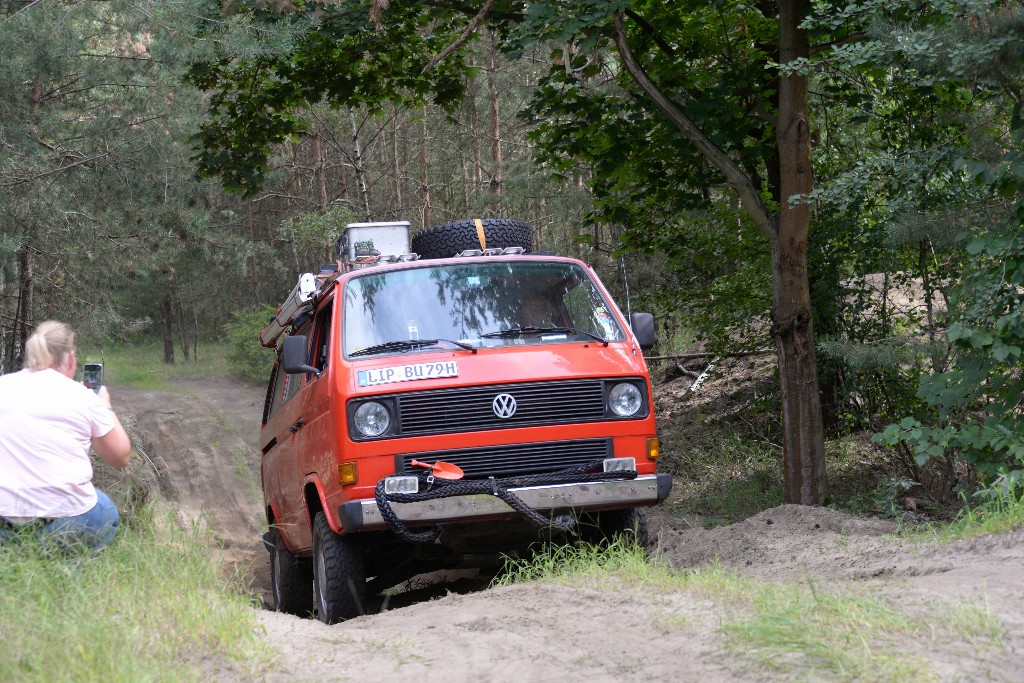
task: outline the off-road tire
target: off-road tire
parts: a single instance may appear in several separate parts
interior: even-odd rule
[[[272,594],[275,611],[301,616],[309,616],[313,611],[313,598],[310,588],[312,584],[312,562],[307,558],[298,558],[288,550],[278,529],[271,527],[270,534],[272,547],[271,554],[271,570]]]
[[[368,595],[363,559],[357,540],[350,536],[342,536],[332,531],[323,512],[317,512],[313,527],[313,546],[314,604],[319,619],[326,624],[332,624],[364,614]]]
[[[627,545],[636,545],[648,551],[651,545],[645,508],[638,507],[615,510],[607,510],[591,515],[584,525],[581,525],[583,540],[593,543],[610,543],[618,540]]]
[[[419,232],[412,237],[411,246],[413,252],[425,259],[450,258],[465,250],[491,248],[523,247],[528,253],[532,247],[532,234],[528,224],[518,220],[508,219],[486,218],[481,220],[484,234],[484,244],[481,243],[475,220],[460,220],[430,227]]]

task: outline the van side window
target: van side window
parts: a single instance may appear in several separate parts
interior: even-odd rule
[[[318,370],[322,371],[326,369],[329,363],[331,344],[331,327],[333,299],[327,301],[323,307],[317,315],[314,325],[313,342],[311,349],[312,363]]]
[[[296,374],[286,374],[286,385],[284,391],[284,401],[289,400],[298,392],[302,385],[305,375],[301,373]],[[312,327],[308,319],[299,329],[295,330],[294,334],[308,336]]]
[[[282,401],[283,388],[282,383],[284,375],[283,367],[280,363],[275,362],[273,371],[268,386],[263,419],[264,425],[276,411],[279,407]]]

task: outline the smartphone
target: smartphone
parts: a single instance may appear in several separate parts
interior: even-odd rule
[[[83,378],[84,384],[95,392],[98,393],[103,383],[103,363],[83,363]]]

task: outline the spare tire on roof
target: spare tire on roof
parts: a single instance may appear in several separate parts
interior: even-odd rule
[[[426,259],[452,257],[463,251],[473,249],[521,247],[528,252],[532,246],[532,235],[529,225],[522,221],[511,219],[485,218],[455,221],[427,228],[417,233],[412,237],[411,246],[413,252]]]

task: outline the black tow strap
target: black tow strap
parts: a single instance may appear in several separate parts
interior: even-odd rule
[[[574,532],[575,522],[571,517],[550,518],[532,509],[509,489],[523,487],[617,480],[631,480],[636,478],[637,472],[632,470],[609,472],[601,471],[603,459],[593,462],[555,472],[502,478],[490,477],[486,479],[466,480],[446,480],[419,474],[421,491],[414,494],[397,493],[385,494],[385,477],[378,481],[375,490],[375,500],[383,518],[394,533],[404,540],[414,543],[434,543],[440,538],[440,529],[436,527],[422,532],[413,532],[400,520],[390,503],[412,503],[450,497],[481,494],[495,495],[524,517],[531,526],[537,529],[548,528],[565,532]]]

